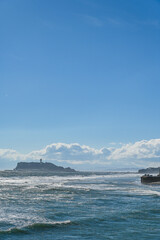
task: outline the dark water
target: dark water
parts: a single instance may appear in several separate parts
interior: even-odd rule
[[[118,240],[120,239],[129,240],[145,239],[160,240],[160,186],[156,185],[141,185],[140,180],[140,175],[133,173],[88,173],[66,174],[60,174],[54,175],[45,173],[40,175],[33,173],[28,173],[0,172],[0,240],[49,240],[53,239],[58,240],[62,239],[67,240],[78,239],[76,240],[87,239],[111,239]]]

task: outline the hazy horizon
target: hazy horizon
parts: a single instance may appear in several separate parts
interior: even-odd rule
[[[136,169],[150,167],[158,167],[160,158],[160,139],[153,139],[149,141],[143,140],[138,142],[126,144],[121,144],[117,147],[112,142],[112,147],[94,148],[89,146],[83,145],[76,143],[69,144],[61,143],[54,143],[47,146],[39,150],[35,150],[28,153],[21,153],[13,149],[0,149],[1,169],[12,168],[16,165],[17,162],[24,161],[39,161],[41,158],[44,161],[48,161],[61,166],[74,168],[77,170],[105,171],[113,169]]]

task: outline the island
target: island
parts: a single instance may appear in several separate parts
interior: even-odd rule
[[[61,166],[56,166],[55,164],[47,162],[42,162],[42,159],[40,159],[40,162],[19,162],[14,170],[32,171],[32,170],[34,171],[38,170],[39,171],[46,171],[63,172],[76,172],[75,170],[69,167],[65,168]]]

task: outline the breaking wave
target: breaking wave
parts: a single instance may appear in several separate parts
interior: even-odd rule
[[[16,227],[10,228],[6,230],[2,230],[0,231],[0,235],[7,234],[29,234],[30,231],[36,231],[34,230],[39,231],[37,230],[42,231],[45,229],[53,228],[55,227],[71,224],[71,221],[69,220],[67,220],[65,221],[48,222],[44,223],[35,223],[31,224],[21,227]]]

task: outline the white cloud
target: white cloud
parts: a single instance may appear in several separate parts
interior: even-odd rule
[[[40,150],[34,151],[27,154],[22,154],[14,150],[10,149],[0,149],[0,169],[2,164],[4,166],[4,162],[9,165],[11,162],[24,161],[35,161],[41,158],[45,161],[49,161],[59,165],[76,167],[76,169],[82,168],[92,169],[96,170],[100,165],[103,170],[107,170],[107,168],[138,167],[158,166],[160,157],[160,139],[152,139],[148,141],[144,140],[133,143],[125,144],[120,147],[95,149],[85,145],[81,145],[77,143],[68,144],[62,143],[56,143],[48,145],[44,148]]]
[[[25,159],[25,155],[21,154],[14,150],[10,149],[0,149],[0,160],[3,159],[13,160],[17,161],[15,160],[21,160],[19,159],[23,160]]]
[[[121,147],[114,150],[109,157],[109,159],[142,159],[159,158],[160,156],[160,139],[152,139],[148,141],[144,140],[136,142],[133,144],[128,144],[124,145]]]
[[[85,145],[81,145],[77,143],[70,144],[60,143],[55,143],[57,144],[52,144],[47,146],[43,149],[39,151],[34,151],[28,154],[27,157],[27,158],[38,159],[41,157],[42,158],[50,160],[69,161],[82,161],[80,162],[93,161],[99,159],[109,153],[111,152],[105,148],[98,150]]]

